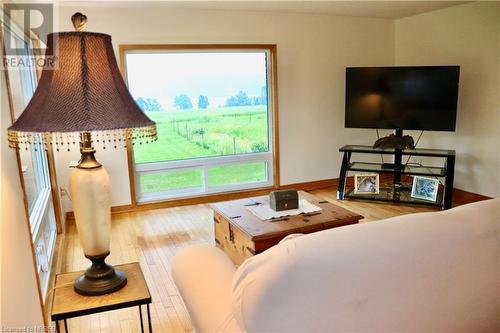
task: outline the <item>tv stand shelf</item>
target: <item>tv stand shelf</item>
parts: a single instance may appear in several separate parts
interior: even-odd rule
[[[390,202],[395,202],[411,204],[420,204],[434,206],[438,207],[442,207],[442,203],[443,197],[442,192],[439,192],[437,198],[436,202],[431,202],[418,199],[411,197],[411,188],[402,188],[386,187],[380,189],[378,194],[369,195],[365,194],[354,194],[353,188],[349,190],[345,193],[344,198],[364,200],[372,200]]]
[[[403,150],[374,148],[370,146],[356,145],[346,145],[338,150],[343,153],[343,159],[339,179],[337,198],[341,200],[348,198],[352,199],[373,200],[439,206],[443,209],[451,208],[455,158],[455,150],[429,149],[407,149]],[[392,175],[392,184],[387,184],[381,185],[378,194],[355,194],[352,188],[346,192],[346,183],[349,172],[368,172]],[[418,199],[411,197],[411,184],[403,184],[400,177],[405,175],[435,177],[444,179],[444,189],[439,191],[436,202],[432,202]],[[403,156],[421,156],[445,159],[442,167],[407,164],[401,162]],[[394,156],[394,163],[382,163],[351,161],[352,153],[363,154],[378,154]]]
[[[381,163],[357,162],[353,162],[348,164],[348,170],[353,171],[368,172],[391,173],[398,171],[402,174],[415,175],[425,176],[429,176],[446,177],[446,172],[445,168],[440,167],[420,166],[412,166],[404,165],[401,167],[396,166],[392,168],[386,167]]]

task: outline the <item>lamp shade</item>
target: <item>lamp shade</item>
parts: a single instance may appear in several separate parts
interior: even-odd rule
[[[9,129],[9,140],[14,147],[21,144],[37,143],[37,139],[43,141],[44,135],[38,136],[33,134],[91,132],[105,141],[140,138],[148,141],[156,139],[156,125],[140,109],[129,92],[119,70],[111,42],[111,36],[105,34],[88,32],[62,32],[48,35],[48,46],[46,57],[53,56],[54,66],[45,66],[35,93],[24,111]],[[55,140],[65,140],[65,135],[56,135]],[[68,143],[73,140],[66,137]]]

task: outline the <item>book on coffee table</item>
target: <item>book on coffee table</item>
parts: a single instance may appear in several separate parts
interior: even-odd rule
[[[247,206],[247,209],[260,219],[266,221],[273,219],[287,216],[291,216],[310,213],[317,212],[323,210],[321,208],[315,205],[304,199],[299,199],[299,206],[297,209],[293,209],[280,211],[276,211],[271,208],[269,203],[258,204],[258,205]]]

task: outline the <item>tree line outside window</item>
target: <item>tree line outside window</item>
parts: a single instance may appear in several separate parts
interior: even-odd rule
[[[267,90],[265,86],[262,86],[260,96],[249,96],[246,92],[241,90],[236,94],[227,98],[224,104],[225,107],[248,106],[255,105],[267,105]],[[158,100],[156,98],[146,97],[137,97],[136,102],[141,109],[145,112],[158,112],[165,111]],[[185,94],[179,94],[174,97],[174,108],[181,110],[186,110],[194,108],[191,98]],[[197,109],[207,109],[210,105],[208,97],[205,95],[199,95],[197,99]]]

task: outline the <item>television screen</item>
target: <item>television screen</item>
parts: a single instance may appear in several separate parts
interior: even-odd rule
[[[459,76],[459,66],[425,66],[421,67],[366,67],[346,68],[346,88],[345,127],[354,128],[404,129],[417,130],[455,131],[457,107]]]

